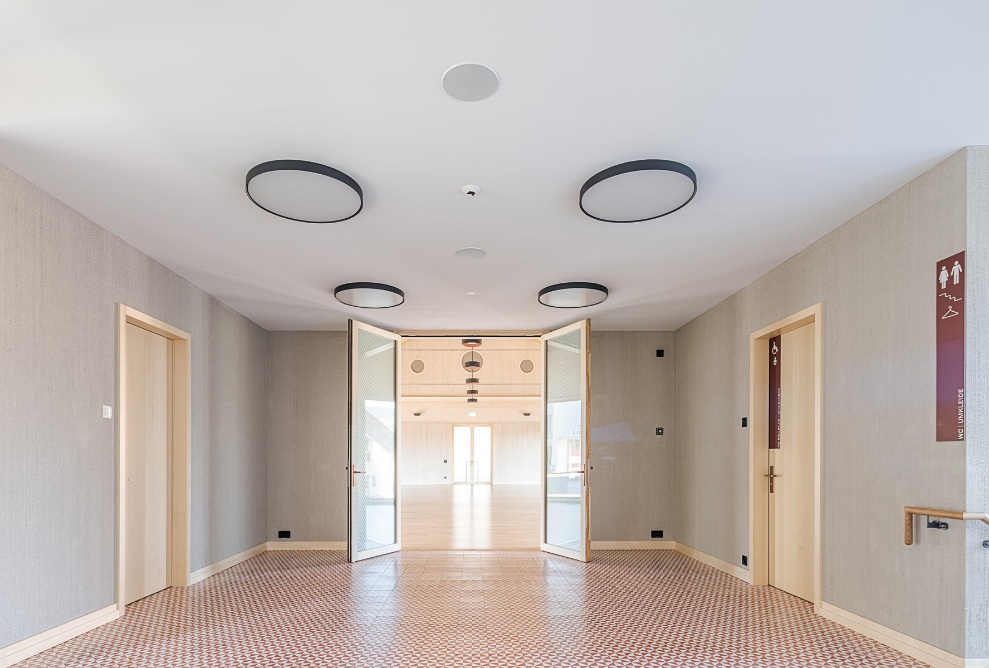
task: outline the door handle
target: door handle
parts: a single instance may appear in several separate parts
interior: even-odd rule
[[[781,474],[775,474],[774,470],[774,466],[770,465],[770,472],[763,477],[769,478],[769,493],[772,494],[774,493],[774,484],[775,478],[781,477]]]
[[[352,487],[356,487],[356,475],[366,473],[357,469],[352,467]]]

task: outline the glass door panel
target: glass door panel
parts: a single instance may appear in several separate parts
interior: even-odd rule
[[[351,562],[400,550],[399,484],[397,480],[399,445],[399,336],[355,321],[350,321],[350,428],[349,443],[350,465],[348,555]]]
[[[477,426],[473,428],[473,447],[474,471],[475,475],[474,480],[475,483],[491,483],[492,451],[492,428],[489,426]]]
[[[542,524],[542,550],[584,561],[589,559],[589,445],[588,441],[589,421],[589,319],[543,335],[544,466]]]

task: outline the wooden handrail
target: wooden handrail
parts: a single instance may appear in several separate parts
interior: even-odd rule
[[[956,511],[915,507],[904,507],[904,541],[905,545],[912,545],[914,536],[913,525],[913,517],[916,515],[922,515],[947,519],[964,520],[976,520],[981,521],[989,525],[989,513],[979,512]]]

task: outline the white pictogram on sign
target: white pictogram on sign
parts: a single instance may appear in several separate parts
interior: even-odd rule
[[[775,342],[774,341],[772,348],[772,354],[774,354],[778,353],[778,348]]]
[[[960,315],[960,313],[954,310],[953,306],[949,305],[946,313],[942,317],[941,315],[941,319],[946,319]]]
[[[960,276],[963,271],[959,261],[956,260],[951,270],[954,285],[958,285],[960,280]]]
[[[942,290],[946,289],[949,277],[949,274],[946,266],[942,266],[938,279]]]

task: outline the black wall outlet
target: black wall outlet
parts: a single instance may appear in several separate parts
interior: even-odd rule
[[[651,533],[651,538],[663,538],[664,533],[663,530],[652,530]]]
[[[747,555],[742,555],[741,558],[741,563],[744,567],[748,565],[748,560]]]
[[[656,352],[656,357],[660,357],[660,358],[665,356],[665,350],[661,349],[657,349]]]
[[[661,436],[664,435],[664,428],[660,427],[657,427],[656,430],[656,434],[657,436]]]
[[[741,426],[744,428],[748,427],[747,426],[747,417],[743,417],[741,420]]]
[[[291,531],[287,530],[279,530],[278,533],[278,538],[291,538]]]

